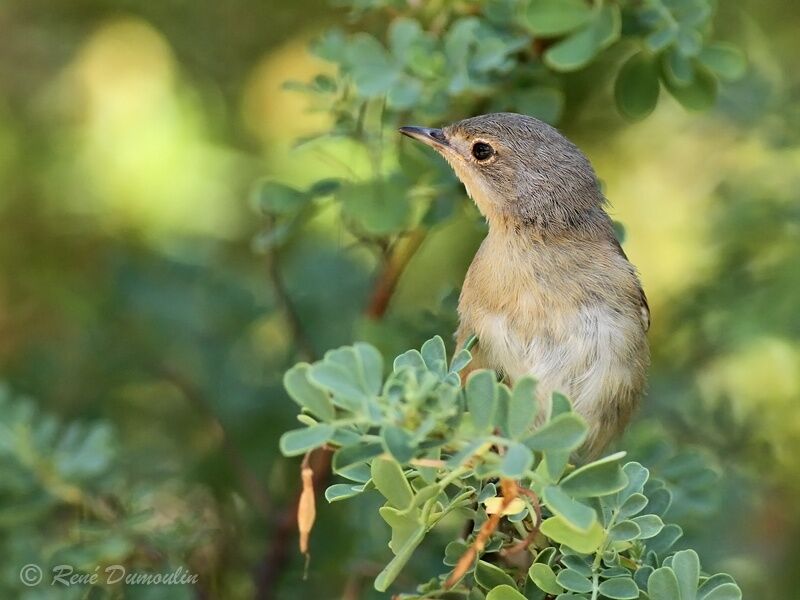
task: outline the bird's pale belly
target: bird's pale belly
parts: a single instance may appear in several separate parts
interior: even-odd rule
[[[520,319],[489,312],[474,315],[473,329],[478,336],[482,364],[500,371],[512,382],[524,375],[531,375],[539,380],[537,398],[542,402],[554,391],[562,392],[571,399],[576,410],[586,418],[592,430],[591,436],[596,439],[600,432],[613,436],[627,421],[643,386],[641,367],[634,358],[644,339],[641,324],[603,305],[582,306],[574,311],[548,315],[546,327],[537,327],[536,320]]]

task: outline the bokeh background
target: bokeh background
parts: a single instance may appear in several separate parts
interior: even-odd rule
[[[371,501],[320,506],[308,576],[296,547],[291,510],[298,487],[298,462],[279,457],[276,439],[295,422],[296,408],[282,392],[281,375],[290,365],[356,339],[370,339],[392,356],[438,332],[447,337],[454,324],[454,294],[483,232],[466,197],[422,239],[384,314],[374,315],[377,261],[343,225],[336,204],[323,205],[280,252],[269,250],[270,218],[258,211],[252,190],[263,176],[297,187],[368,170],[369,156],[346,144],[296,146],[295,141],[330,126],[326,112],[312,112],[310,99],[281,85],[287,80],[304,81],[333,67],[307,52],[308,41],[330,26],[348,24],[347,10],[318,0],[205,2],[112,0],[7,0],[0,5],[0,380],[0,589],[4,598],[126,597],[135,598],[373,598],[370,581],[387,555],[382,522],[365,518]],[[733,572],[750,598],[795,598],[800,584],[800,263],[800,80],[798,66],[800,12],[792,1],[750,0],[720,4],[714,21],[718,36],[741,47],[749,59],[747,73],[737,82],[723,84],[714,109],[690,113],[664,94],[653,116],[629,125],[616,114],[604,80],[585,74],[581,84],[599,89],[590,102],[571,108],[562,125],[594,162],[617,220],[625,224],[625,250],[640,270],[653,315],[651,388],[645,407],[623,446],[648,447],[648,440],[701,453],[716,465],[719,478],[681,523],[709,569]],[[118,563],[152,571],[183,567],[201,576],[198,585],[95,590],[20,586],[19,568],[26,564],[74,564],[82,568]],[[429,559],[438,562],[442,547],[433,547]]]

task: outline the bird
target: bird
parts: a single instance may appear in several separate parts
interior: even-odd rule
[[[459,297],[456,345],[461,348],[473,334],[477,339],[469,369],[492,369],[509,385],[528,375],[537,380],[535,401],[546,408],[554,391],[566,395],[589,426],[581,454],[594,458],[623,432],[643,397],[650,358],[647,336],[651,312],[637,272],[618,242],[597,175],[585,154],[554,127],[530,116],[513,113],[491,113],[462,120],[440,128],[405,126],[398,131],[434,149],[448,162],[488,224],[488,231],[467,271]]]

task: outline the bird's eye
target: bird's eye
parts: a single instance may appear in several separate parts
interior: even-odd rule
[[[472,154],[476,160],[481,161],[486,161],[494,155],[494,150],[491,145],[484,142],[476,142],[472,147]]]

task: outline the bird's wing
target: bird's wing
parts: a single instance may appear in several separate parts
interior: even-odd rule
[[[645,331],[648,331],[650,327],[650,310],[646,295],[639,282],[637,276],[637,282],[642,323]],[[616,237],[613,235],[613,242],[617,251],[626,261],[630,262],[627,256]]]

